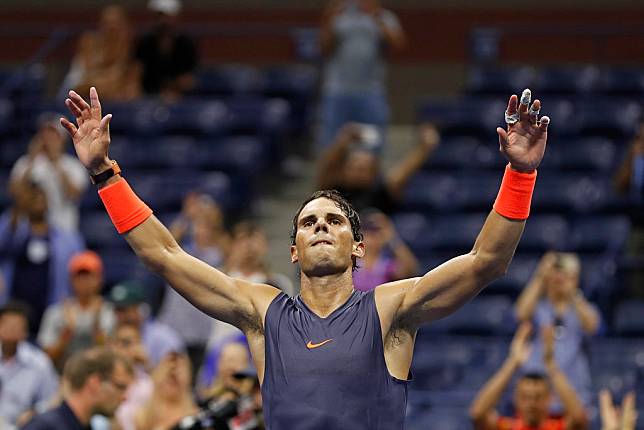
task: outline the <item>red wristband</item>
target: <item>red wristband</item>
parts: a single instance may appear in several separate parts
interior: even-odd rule
[[[501,215],[509,219],[524,220],[529,217],[532,196],[537,176],[537,170],[529,173],[523,173],[513,170],[508,163],[506,167],[505,172],[499,192],[494,205],[494,210]]]
[[[100,197],[115,227],[120,234],[126,233],[142,223],[151,216],[152,211],[133,191],[125,179],[121,179],[111,184],[106,186],[98,191]]]

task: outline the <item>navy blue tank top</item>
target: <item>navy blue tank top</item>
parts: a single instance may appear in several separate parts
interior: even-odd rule
[[[407,382],[391,376],[386,366],[380,324],[373,293],[354,291],[346,303],[325,318],[320,318],[306,306],[299,296],[290,298],[282,293],[276,297],[268,308],[265,320],[265,373],[262,390],[266,430],[403,430],[407,398]]]

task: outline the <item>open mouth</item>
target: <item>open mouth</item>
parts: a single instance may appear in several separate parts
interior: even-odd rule
[[[319,241],[315,241],[312,245],[313,246],[322,245],[320,244],[332,245],[332,242],[327,240],[317,240]]]

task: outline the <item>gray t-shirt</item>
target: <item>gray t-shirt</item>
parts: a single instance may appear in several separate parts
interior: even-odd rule
[[[332,24],[336,39],[336,45],[329,59],[324,72],[324,83],[323,90],[326,95],[366,93],[385,93],[385,86],[386,70],[383,55],[384,43],[383,36],[378,24],[372,16],[364,13],[357,7],[350,5],[342,13],[337,16]],[[393,13],[384,9],[381,13],[381,19],[387,27],[395,30],[400,28],[399,21]]]

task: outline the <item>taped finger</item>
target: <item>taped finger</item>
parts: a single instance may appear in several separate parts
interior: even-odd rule
[[[531,90],[529,89],[524,89],[521,96],[519,110],[524,113],[527,112],[529,106],[531,101]]]

